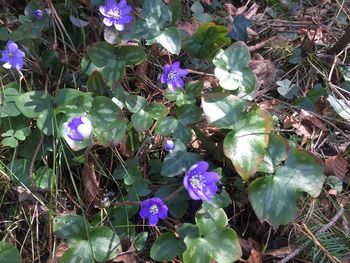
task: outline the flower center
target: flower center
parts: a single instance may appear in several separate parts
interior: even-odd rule
[[[176,74],[177,75],[175,71],[171,71],[168,75],[168,78],[172,80],[176,78]]]
[[[15,55],[14,54],[13,52],[9,52],[8,55],[9,58],[11,58]]]
[[[201,191],[203,191],[203,187],[207,186],[206,185],[205,183],[206,181],[203,176],[202,173],[198,173],[194,175],[189,179],[190,185],[193,187],[191,188],[197,189]]]
[[[149,209],[149,212],[154,215],[158,214],[159,210],[159,208],[157,204],[153,204]]]
[[[115,9],[112,11],[112,15],[114,19],[120,19],[121,17],[121,13],[119,9]]]

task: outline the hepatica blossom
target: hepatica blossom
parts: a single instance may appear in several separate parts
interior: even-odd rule
[[[163,73],[161,76],[161,83],[163,84],[167,84],[167,87],[172,91],[173,91],[177,88],[183,88],[184,84],[184,82],[182,78],[186,76],[189,72],[185,69],[181,69],[180,67],[180,63],[177,61],[172,64],[171,65],[167,64],[163,67]]]
[[[140,216],[143,218],[148,218],[149,224],[151,226],[155,226],[158,222],[159,218],[164,219],[167,217],[168,208],[165,204],[162,199],[155,197],[154,198],[148,199],[142,202],[141,205]]]
[[[215,195],[218,190],[218,188],[216,184],[219,180],[219,175],[215,172],[207,172],[208,167],[209,167],[208,163],[204,161],[200,161],[192,166],[187,172],[184,178],[184,186],[193,200],[197,200],[210,201],[213,195]]]
[[[174,150],[175,146],[174,142],[171,140],[167,139],[166,141],[165,139],[164,146],[165,151],[169,151]]]
[[[22,69],[24,64],[23,59],[25,57],[25,53],[19,49],[17,45],[14,41],[10,40],[9,40],[6,45],[6,49],[2,52],[2,56],[0,59],[0,61],[4,62],[3,67],[7,69],[11,69],[13,67],[17,69],[18,70]]]
[[[99,10],[104,17],[103,22],[106,26],[110,26],[114,25],[117,31],[123,31],[124,29],[125,24],[129,23],[132,21],[133,17],[130,15],[132,10],[132,7],[128,5],[127,4],[126,0],[122,0],[117,4],[115,0],[106,0],[106,4],[105,6],[101,6],[100,5]]]
[[[88,138],[90,137],[92,129],[92,125],[90,121],[87,117],[83,116],[79,116],[81,117],[74,117],[70,122],[66,123],[65,128],[67,137],[74,141],[78,142]]]
[[[43,18],[44,12],[42,10],[38,9],[34,11],[34,16],[37,18],[35,19],[41,20]]]

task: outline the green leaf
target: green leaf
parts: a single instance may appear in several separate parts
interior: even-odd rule
[[[174,131],[178,124],[178,120],[173,117],[169,116],[162,119],[161,119],[157,122],[157,126],[155,130],[156,133],[160,135],[167,136],[168,136]]]
[[[109,86],[112,86],[117,82],[122,79],[123,76],[125,72],[125,63],[122,61],[114,61],[108,66],[103,68],[101,73],[103,78]]]
[[[172,14],[172,18],[171,25],[175,25],[177,21],[181,18],[182,10],[181,1],[179,0],[172,0],[168,5],[169,9],[170,9]],[[1,33],[0,36],[1,38]]]
[[[179,54],[181,50],[181,38],[180,31],[175,27],[169,27],[162,31],[160,35],[148,41],[147,44],[150,45],[154,43],[158,43],[164,47],[166,49],[172,54],[174,54],[179,55]]]
[[[168,233],[164,233],[159,237],[157,239],[153,244],[150,251],[150,255],[153,260],[158,261],[170,261],[174,259],[178,256],[182,254],[186,249],[186,245],[185,244],[182,240],[177,238],[174,233],[170,232],[166,232]]]
[[[297,85],[296,84],[292,84],[290,80],[286,79],[283,80],[275,82],[278,86],[277,91],[284,97],[288,99],[293,99],[293,98],[298,96],[299,90]]]
[[[248,47],[242,42],[240,41],[233,44],[224,51],[222,50],[217,54],[213,60],[213,63],[216,67],[214,71],[215,76],[219,79],[220,86],[228,90],[235,90],[240,88],[240,96],[248,95],[248,94],[252,93],[255,89],[256,78],[253,72],[249,69],[248,64],[250,60],[250,55]]]
[[[53,111],[50,106],[47,110],[42,111],[39,115],[37,119],[37,125],[40,130],[46,135],[50,136],[50,135],[54,134],[54,120]]]
[[[167,22],[171,22],[172,18],[172,14],[170,10],[167,5],[166,6],[162,0],[145,0],[143,5],[142,8],[141,14],[145,19],[149,27],[157,27],[158,29],[162,29],[165,25]]]
[[[93,64],[98,67],[105,67],[112,64],[113,65],[117,58],[116,52],[116,48],[112,45],[108,43],[104,42],[95,42],[92,47],[89,47],[87,51],[90,58]]]
[[[135,95],[127,95],[125,98],[125,104],[129,112],[130,111],[132,113],[136,113],[148,105],[147,101],[144,97]]]
[[[20,263],[21,261],[20,255],[16,247],[4,241],[0,241],[0,262],[13,263]]]
[[[244,103],[240,98],[229,93],[205,93],[202,99],[202,104],[203,110],[208,121],[212,125],[219,128],[223,128],[232,129],[237,122],[241,120],[244,109]]]
[[[124,45],[126,46],[121,46],[116,49],[117,56],[118,60],[120,60],[122,61],[127,65],[139,64],[143,62],[146,56],[146,54],[141,47],[132,45]]]
[[[193,5],[191,6],[191,10],[194,14],[194,16],[199,22],[203,23],[212,21],[212,20],[211,16],[205,13],[204,14],[204,9],[200,2],[199,1],[195,1]]]
[[[89,238],[93,252],[94,257],[97,262],[105,262],[117,256],[118,253],[122,252],[121,244],[118,236],[109,228],[105,226],[100,226],[92,229],[89,234]]]
[[[54,183],[55,183],[53,170],[51,168],[44,166],[42,166],[37,169],[33,175],[33,182],[34,182],[36,187],[42,189],[50,190],[53,189]]]
[[[179,139],[185,143],[187,144],[188,143],[191,141],[192,135],[191,129],[185,126],[180,122],[179,121],[176,127],[173,132],[173,137]]]
[[[277,168],[275,174],[256,179],[249,185],[248,192],[250,201],[256,214],[260,220],[265,220],[276,227],[279,225],[285,225],[292,221],[296,214],[297,210],[296,203],[299,192],[306,192],[315,198],[320,194],[325,180],[323,168],[311,154],[303,150],[293,149],[285,162],[285,166]]]
[[[187,248],[183,255],[183,263],[210,263],[213,258],[217,262],[223,263],[227,263],[236,262],[242,256],[242,252],[239,243],[238,238],[234,230],[230,229],[221,229],[207,235],[203,237],[199,237],[194,235],[189,235],[185,237],[184,241]]]
[[[236,130],[228,133],[224,140],[224,153],[232,162],[239,175],[245,180],[247,180],[256,173],[257,170],[264,157],[266,147],[267,149],[269,138],[269,134],[272,128],[272,117],[268,112],[255,106],[236,126]]]
[[[194,105],[190,104],[185,104],[187,105],[183,105],[177,108],[176,113],[178,120],[179,121],[185,126],[198,122],[202,112],[200,108]]]
[[[2,139],[1,143],[4,147],[8,147],[15,148],[18,146],[18,140],[16,138],[12,137],[7,137],[3,139]]]
[[[80,241],[75,242],[69,246],[69,248],[62,256],[60,260],[61,263],[94,263],[94,261],[91,249],[90,244],[88,241],[84,240],[80,240]]]
[[[43,91],[32,91],[19,95],[15,100],[15,102],[18,109],[23,115],[29,118],[37,118],[40,114],[41,113],[51,107],[51,96],[47,93]]]
[[[228,220],[226,214],[223,209],[219,209],[211,207],[208,209],[200,209],[197,213],[195,218],[197,226],[198,226],[200,235],[207,235],[210,233],[214,233],[221,229],[226,228],[224,227],[228,224]]]
[[[111,145],[115,145],[122,139],[125,134],[126,130],[126,122],[122,114],[121,109],[108,98],[100,96],[94,98],[92,103],[92,107],[90,111],[90,119],[94,127],[94,131],[99,139],[103,144]]]
[[[212,59],[220,48],[222,48],[230,44],[231,40],[227,36],[228,31],[227,28],[228,27],[216,25],[213,23],[206,23],[201,25],[193,36],[188,37],[184,38],[183,43],[183,49],[195,57],[205,59]]]
[[[273,133],[272,132],[269,136],[269,141],[263,161],[260,164],[258,171],[269,173],[273,173],[278,166],[283,161],[288,158],[287,157],[290,149],[290,147],[287,140],[286,140],[282,137]]]
[[[13,160],[8,166],[8,167],[11,172],[11,178],[14,178],[15,183],[19,185],[25,185],[25,186],[30,188],[31,186],[31,182],[29,177],[30,161],[31,160],[23,159],[15,159],[17,160]]]
[[[137,181],[141,179],[142,179],[142,175],[141,171],[139,167],[139,163],[138,159],[134,158],[131,158],[127,159],[124,165],[125,166],[120,166],[115,169],[113,173],[113,177],[117,179],[124,179],[124,183],[127,185],[132,185]]]
[[[249,27],[250,23],[250,21],[243,15],[239,15],[237,16],[236,16],[232,24],[232,29],[229,33],[228,36],[232,39],[236,41],[242,41],[246,42],[248,37],[247,31],[247,27]]]
[[[93,93],[96,96],[107,96],[110,89],[106,84],[104,81],[101,73],[97,71],[94,71],[89,77],[88,79],[87,86],[88,91]]]
[[[81,216],[75,215],[59,215],[61,216],[56,216],[53,221],[53,233],[63,239],[72,240],[77,240],[86,239],[87,237],[86,231],[89,227],[89,223]]]
[[[153,120],[150,114],[142,109],[141,110],[131,116],[131,120],[136,130],[136,131],[141,132],[146,131],[152,126],[153,122]]]
[[[167,116],[169,112],[168,108],[164,105],[160,103],[156,103],[154,102],[150,104],[145,108],[145,110],[146,112],[150,114],[150,115],[153,119],[158,120]]]
[[[135,237],[134,242],[135,248],[139,251],[141,251],[145,246],[148,236],[148,232],[142,232],[140,233]]]
[[[192,165],[201,160],[201,156],[197,154],[193,153],[187,152],[186,146],[180,140],[176,140],[175,143],[175,149],[168,154],[164,159],[164,160],[161,171],[161,175],[165,177],[173,177],[179,175],[184,172],[188,170]]]

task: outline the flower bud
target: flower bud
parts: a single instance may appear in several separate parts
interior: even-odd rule
[[[165,140],[164,145],[165,152],[166,151],[170,151],[174,149],[175,147],[175,145],[173,141],[168,139],[169,140]]]

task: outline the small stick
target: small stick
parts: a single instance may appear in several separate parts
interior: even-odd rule
[[[340,218],[344,211],[344,209],[342,205],[340,205],[340,209],[336,214],[330,221],[330,222],[325,225],[316,232],[317,235],[326,231],[334,225],[339,218]],[[281,263],[285,263],[289,261],[300,253],[307,247],[311,244],[312,241],[310,240],[306,241],[306,242],[293,252],[291,253],[281,261],[279,262]]]

